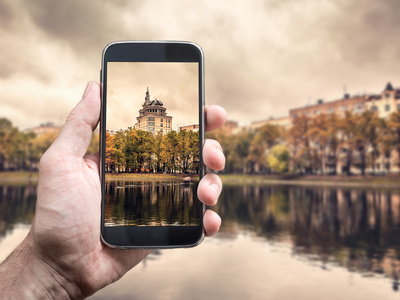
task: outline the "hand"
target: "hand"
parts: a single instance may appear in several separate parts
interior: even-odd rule
[[[8,278],[6,282],[0,283],[0,290],[13,296],[23,294],[29,298],[36,298],[44,295],[49,297],[82,298],[90,295],[105,286],[119,279],[130,269],[143,260],[150,251],[146,250],[121,250],[108,248],[100,242],[101,197],[99,173],[99,154],[84,157],[91,139],[93,131],[99,122],[100,110],[100,89],[97,83],[89,82],[82,99],[70,114],[55,141],[42,157],[40,164],[37,205],[35,218],[28,236],[0,267],[0,278]],[[198,188],[198,198],[207,205],[215,205],[222,188],[221,180],[214,174],[207,174],[200,182]],[[215,170],[222,170],[226,161],[218,141],[206,140],[203,150],[204,164]],[[219,106],[206,106],[206,130],[210,131],[219,127],[225,122],[226,112]],[[207,210],[204,215],[204,227],[207,235],[213,235],[218,231],[221,221],[220,217],[213,211]],[[17,270],[19,264],[21,275]]]

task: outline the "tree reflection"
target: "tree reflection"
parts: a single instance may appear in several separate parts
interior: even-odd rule
[[[369,276],[375,274],[380,274],[391,277],[396,281],[393,287],[398,287],[397,281],[400,265],[400,190],[393,190],[361,189],[274,185],[268,186],[237,186],[225,185],[217,209],[225,223],[231,224],[235,222],[243,228],[252,228],[257,234],[270,240],[289,240],[293,245],[294,254],[303,256],[316,257],[324,262],[333,261],[351,270],[356,270]],[[225,235],[233,228],[230,226],[221,228]]]
[[[393,290],[399,290],[400,258],[400,190],[377,189],[335,188],[308,186],[266,185],[225,185],[216,209],[223,219],[223,224],[218,238],[234,238],[241,231],[249,232],[270,241],[290,242],[293,246],[293,254],[311,260],[316,259],[325,263],[333,262],[353,271],[359,272],[366,276],[386,276],[393,279]],[[106,208],[106,218],[119,222],[130,222],[125,215],[127,210],[131,214],[143,214],[140,222],[174,224],[195,223],[199,221],[195,216],[195,206],[191,203],[196,191],[195,186],[170,183],[164,186],[161,182],[139,182],[115,181],[107,186],[110,207]],[[0,239],[17,224],[30,224],[34,215],[37,187],[33,184],[25,185],[0,185]],[[134,208],[141,205],[147,208],[140,213]],[[140,199],[144,196],[152,201],[145,202]],[[153,215],[156,219],[148,220],[147,215]],[[128,185],[137,185],[135,190]]]
[[[13,229],[16,224],[31,224],[34,216],[37,191],[37,185],[29,182],[29,183],[22,185],[0,185],[0,240],[10,231]]]
[[[106,181],[105,192],[105,213],[104,217],[106,226],[120,226],[143,225],[157,226],[172,225],[194,225],[199,224],[200,220],[199,207],[195,197],[197,188],[197,182],[185,182],[174,180],[129,181],[123,180],[114,180],[112,181]]]

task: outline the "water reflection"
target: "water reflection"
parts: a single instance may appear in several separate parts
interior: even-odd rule
[[[380,190],[291,186],[225,186],[217,210],[228,225],[221,231],[226,233],[235,232],[236,228],[233,224],[250,229],[258,235],[274,241],[287,241],[293,245],[293,254],[313,260],[317,259],[323,262],[330,262],[344,266],[349,270],[361,272],[366,276],[375,276],[380,275],[389,277],[394,280],[393,287],[396,291],[399,285],[400,263],[400,190]]]
[[[329,270],[331,265],[339,265],[351,272],[357,272],[366,277],[386,277],[391,278],[393,290],[397,291],[399,287],[400,265],[400,190],[313,187],[305,186],[265,185],[242,186],[225,184],[218,204],[216,208],[223,220],[223,225],[217,239],[231,239],[233,243],[240,232],[252,235],[264,241],[284,243],[290,246],[293,255],[304,261],[311,263],[317,262],[322,271]],[[29,224],[32,220],[34,213],[37,188],[33,183],[25,185],[0,185],[0,241],[17,223]],[[118,194],[129,192],[129,189],[116,189],[124,183],[116,183],[108,186],[108,191],[112,197],[109,201],[117,203],[116,209],[107,213],[117,217],[126,204],[120,201]],[[184,210],[173,219],[167,218],[168,222],[186,222],[191,219],[188,211]],[[147,187],[141,187],[143,193],[161,193],[163,187],[153,183]],[[193,186],[188,189],[177,186],[169,190],[179,194],[181,189],[190,196],[195,192]],[[148,207],[159,210],[162,201],[156,200]],[[174,215],[179,210],[180,205],[186,201],[175,201]],[[149,260],[155,259],[164,252],[156,252]],[[187,202],[183,207],[190,207]]]
[[[37,190],[37,184],[30,182],[26,184],[14,185],[0,185],[0,242],[7,233],[12,231],[15,225],[20,224],[31,224],[34,215],[35,209]]]
[[[176,180],[129,181],[123,180],[114,180],[112,181],[106,181],[105,194],[105,226],[111,226],[148,225],[153,226],[176,225],[195,225],[200,223],[200,211],[197,200],[193,201],[196,195],[197,187],[197,182],[184,182]]]

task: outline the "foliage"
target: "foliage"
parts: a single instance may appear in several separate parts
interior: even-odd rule
[[[14,127],[11,121],[5,118],[0,118],[0,171],[13,171],[17,170],[36,171],[42,154],[47,150],[56,138],[59,132],[49,132],[36,135],[34,132],[28,131],[21,131],[16,127]],[[94,133],[91,142],[89,146],[88,153],[93,153],[98,152],[98,133]]]
[[[57,135],[52,133],[43,134],[38,136],[32,132],[24,132],[13,126],[11,122],[5,118],[0,118],[0,170],[35,170],[42,155],[51,144]]]
[[[393,153],[397,153],[396,163],[400,166],[400,112],[393,112],[388,119],[379,118],[375,112],[365,111],[359,115],[346,110],[343,114],[320,114],[310,117],[303,115],[293,119],[291,128],[288,130],[269,124],[255,130],[241,130],[233,133],[226,129],[220,129],[215,132],[206,134],[210,138],[214,138],[221,143],[227,160],[225,172],[230,173],[268,173],[273,170],[273,159],[266,155],[271,152],[275,145],[284,144],[289,153],[289,160],[288,167],[290,171],[297,173],[324,174],[335,174],[340,161],[342,168],[341,172],[349,174],[354,170],[358,170],[361,174],[365,174],[367,169],[371,172],[376,172],[377,161],[382,167],[378,171],[389,172],[392,161]]]
[[[150,132],[128,128],[129,129],[119,131],[114,135],[106,134],[106,171],[115,173],[124,172],[132,173],[146,172],[159,173],[163,172],[168,173],[198,173],[200,164],[199,159],[199,133],[190,131],[172,131],[165,135],[161,133],[153,136]]]
[[[303,115],[293,119],[291,129],[285,130],[281,127],[269,124],[256,129],[232,131],[227,128],[222,128],[206,134],[206,137],[218,140],[221,144],[227,160],[224,173],[251,173],[290,172],[318,174],[335,174],[339,161],[342,166],[342,172],[350,173],[357,168],[363,175],[368,168],[373,173],[378,161],[382,166],[379,171],[389,171],[393,161],[400,166],[400,112],[394,112],[386,119],[379,118],[376,113],[365,111],[359,115],[347,111],[340,115],[332,114],[318,114],[311,118]],[[155,136],[148,132],[129,128],[112,135],[106,134],[105,160],[108,172],[120,172],[185,173],[197,173],[200,167],[199,154],[199,134],[189,131],[171,132],[164,135],[160,132]],[[0,118],[0,170],[36,170],[42,153],[51,145],[57,134],[51,133],[36,136],[35,133],[19,131],[7,118]],[[98,148],[98,134],[94,133],[88,153],[96,153]],[[283,158],[276,154],[277,145],[285,145],[286,151],[280,150],[285,154]],[[393,160],[393,153],[397,153],[397,159]],[[282,162],[288,160],[287,164]]]
[[[284,145],[277,145],[273,146],[269,155],[268,156],[268,162],[269,166],[273,172],[278,173],[287,173],[288,171],[289,164],[290,154],[286,146]]]

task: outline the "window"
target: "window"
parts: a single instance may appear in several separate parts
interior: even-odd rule
[[[150,126],[155,126],[155,122],[148,122],[147,125]]]
[[[155,130],[155,128],[153,127],[147,127],[147,130],[150,132],[154,132]]]
[[[377,106],[373,105],[375,106],[372,106],[370,110],[373,112],[378,112],[378,110]]]
[[[339,108],[344,111],[345,110],[347,110],[347,105],[343,105]]]
[[[161,117],[161,122],[163,122],[163,119]]]
[[[160,127],[163,127],[163,123],[162,124],[161,122]]]
[[[358,103],[354,105],[353,108],[353,112],[356,113],[361,113],[363,110],[363,105],[360,103]]]
[[[319,115],[319,110],[315,110],[314,113],[314,115]]]
[[[385,96],[386,98],[390,98],[390,93],[386,93]]]
[[[153,117],[149,117],[148,116],[147,121],[155,121],[155,118]]]
[[[297,118],[298,116],[299,115],[295,114],[294,113],[293,118]]]
[[[334,109],[335,108],[331,107],[327,109],[327,114],[331,114],[334,113]]]
[[[397,103],[397,110],[400,111],[400,103]]]
[[[385,105],[385,111],[387,112],[391,110],[391,108],[390,104],[386,104],[388,105]]]

